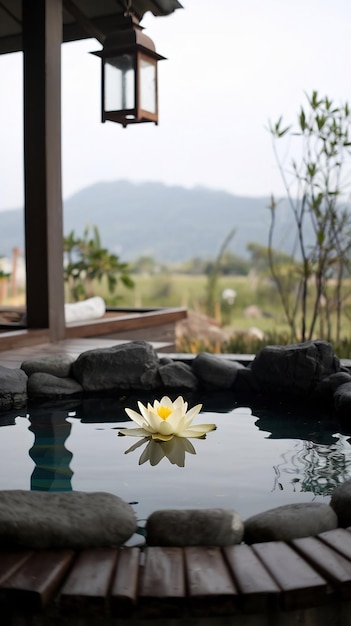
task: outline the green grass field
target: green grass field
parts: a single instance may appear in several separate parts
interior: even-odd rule
[[[227,351],[237,352],[242,351],[250,352],[259,349],[258,343],[248,345],[248,349],[244,350],[242,333],[253,327],[257,327],[266,334],[270,343],[287,343],[289,339],[289,327],[286,321],[278,294],[273,284],[265,278],[252,275],[252,277],[220,276],[216,288],[216,318],[226,330],[233,333],[233,341]],[[106,286],[103,282],[94,284],[94,293],[103,297],[108,305],[128,308],[181,307],[200,313],[206,313],[206,305],[208,278],[204,275],[191,275],[166,271],[154,274],[132,275],[135,285],[133,289],[129,289],[120,284],[113,295],[109,294]],[[343,343],[338,348],[338,355],[351,358],[351,325],[350,320],[345,314],[342,321],[342,333]],[[222,295],[223,290],[229,288],[236,292],[235,304],[230,308],[223,302]],[[258,317],[247,316],[247,307],[256,307],[262,314]],[[318,338],[319,326],[314,337]],[[237,344],[235,339],[237,333]]]

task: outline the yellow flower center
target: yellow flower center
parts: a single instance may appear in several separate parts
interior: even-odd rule
[[[172,409],[168,407],[161,405],[160,405],[157,411],[158,414],[161,419],[166,420],[172,412]]]

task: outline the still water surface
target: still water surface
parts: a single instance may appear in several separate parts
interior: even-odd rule
[[[111,401],[108,416],[102,415],[102,402],[96,399],[93,410],[83,411],[80,404],[65,402],[31,408],[27,412],[0,417],[0,489],[105,491],[115,494],[132,503],[138,519],[143,521],[152,511],[162,508],[200,508],[213,507],[234,508],[244,518],[270,508],[293,502],[329,501],[330,495],[335,487],[351,477],[351,448],[348,435],[340,432],[337,424],[319,416],[283,414],[252,411],[249,407],[222,408],[219,412],[207,404],[193,423],[215,422],[218,429],[207,434],[206,439],[187,440],[182,448],[155,444],[151,451],[147,441],[118,435],[118,428],[134,427],[119,406],[115,412]],[[136,407],[134,400],[125,406]]]

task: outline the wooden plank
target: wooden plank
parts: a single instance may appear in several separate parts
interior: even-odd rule
[[[139,596],[141,615],[148,618],[157,617],[180,617],[183,613],[185,601],[185,590],[184,557],[182,548],[174,547],[159,547],[155,546],[146,548],[145,553],[145,566],[142,568],[140,590]]]
[[[34,346],[43,343],[48,342],[50,339],[49,331],[46,329],[31,329],[29,330],[17,330],[0,333],[0,352],[30,346]]]
[[[253,613],[261,613],[278,607],[281,597],[281,592],[280,588],[266,569],[250,546],[242,544],[223,548],[224,555],[236,584],[240,593],[239,599],[240,607],[244,612]]]
[[[112,582],[110,598],[110,609],[112,617],[124,618],[129,617],[132,613],[137,603],[140,553],[139,548],[132,548],[122,549],[118,551],[117,568]]]
[[[343,556],[315,537],[307,537],[293,540],[292,544],[304,558],[334,586],[343,599],[351,599],[351,562]]]
[[[18,570],[33,553],[32,551],[26,550],[21,551],[6,551],[0,553],[0,588],[5,581]]]
[[[338,552],[347,558],[351,560],[351,534],[348,530],[341,528],[337,528],[337,529],[329,531],[324,532],[318,535],[318,538],[324,543],[325,543]]]
[[[253,544],[252,548],[282,590],[282,607],[285,609],[301,609],[316,606],[325,602],[328,591],[328,586],[326,581],[295,551],[289,546],[283,542],[269,542]]]
[[[71,550],[47,550],[43,551],[37,551],[24,561],[23,565],[12,574],[2,585],[2,590],[6,595],[7,600],[14,606],[19,607],[21,612],[35,612],[43,610],[55,596],[74,558],[74,552]]]
[[[157,309],[148,311],[141,313],[132,313],[124,314],[120,313],[114,317],[109,316],[93,320],[78,322],[73,322],[66,326],[65,333],[65,338],[67,339],[88,337],[128,331],[136,329],[144,329],[169,323],[175,323],[187,317],[187,313],[186,309],[178,308],[170,309]]]
[[[203,617],[213,615],[229,615],[234,613],[236,609],[238,592],[232,579],[230,573],[219,548],[215,547],[184,547],[186,573],[186,577],[188,585],[188,599],[192,614],[199,617]]]
[[[60,611],[66,615],[101,616],[108,611],[108,595],[113,576],[115,571],[117,559],[117,549],[109,548],[91,549],[83,550],[78,557],[61,591],[60,604]]]

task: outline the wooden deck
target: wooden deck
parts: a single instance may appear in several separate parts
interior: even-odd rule
[[[180,307],[173,308],[137,309],[122,309],[118,308],[108,309],[103,317],[95,319],[66,324],[65,339],[94,338],[99,337],[106,339],[127,340],[144,340],[150,342],[165,343],[169,344],[168,352],[173,352],[175,348],[175,331],[176,323],[187,317],[187,309]],[[27,329],[17,323],[0,323],[0,355],[3,351],[46,343],[50,341],[49,329]],[[0,306],[0,312],[3,317],[7,310]],[[9,312],[13,313],[18,310]]]
[[[110,624],[115,620],[135,618],[152,620],[196,618],[235,616],[235,624],[261,624],[266,622],[247,621],[248,615],[273,616],[278,620],[266,623],[285,624],[285,616],[294,611],[307,611],[320,606],[320,624],[347,625],[350,620],[338,622],[343,606],[347,608],[351,599],[351,529],[336,529],[312,538],[298,539],[290,543],[274,542],[224,547],[164,547],[87,549],[77,553],[71,550],[0,552],[0,602],[3,615],[51,616],[38,623],[52,624],[50,620],[55,613],[55,624],[75,624],[95,624],[96,618],[103,618],[103,624]],[[300,614],[299,624],[304,624]],[[328,616],[329,622],[322,618]]]
[[[103,337],[96,337],[94,338],[85,338],[67,339],[60,342],[52,343],[46,342],[5,350],[0,350],[0,365],[9,368],[19,368],[24,361],[30,358],[41,357],[57,353],[66,354],[77,358],[81,353],[91,349],[106,348],[121,344],[128,343],[128,339],[107,339]],[[149,341],[156,351],[162,353],[172,351],[172,345],[166,342],[157,342]]]

